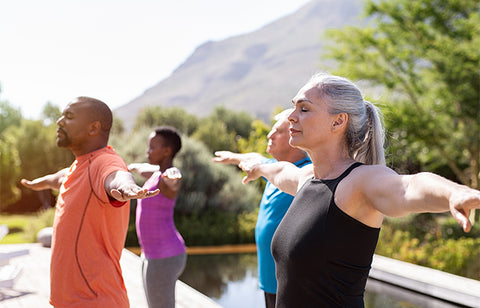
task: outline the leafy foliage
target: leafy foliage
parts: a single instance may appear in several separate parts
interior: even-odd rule
[[[20,109],[12,107],[7,101],[0,101],[0,134],[2,134],[5,129],[11,126],[19,126],[22,119],[22,115]]]
[[[189,135],[198,128],[198,119],[194,116],[187,113],[184,109],[176,107],[167,108],[163,108],[160,106],[145,107],[139,114],[136,119],[134,127],[134,131],[140,130],[143,128],[147,128],[151,129],[161,125],[169,125],[174,127],[183,133]]]
[[[56,121],[61,117],[62,113],[62,112],[58,106],[52,103],[48,102],[43,108],[42,113],[43,118],[52,124],[57,122]]]
[[[452,217],[446,218],[442,215],[424,214],[416,214],[401,218],[390,218],[385,221],[381,231],[376,253],[388,257],[429,267],[474,279],[480,279],[480,266],[477,261],[480,256],[480,226],[475,225],[470,233],[464,233],[456,221]]]
[[[271,128],[260,120],[254,120],[251,124],[250,134],[249,132],[248,138],[240,138],[238,141],[238,147],[240,152],[245,153],[252,152],[256,152],[268,157],[266,150],[268,142],[267,136]]]
[[[0,171],[1,169],[0,178],[0,198],[2,201],[0,205],[0,211],[9,204],[17,201],[20,197],[20,190],[16,186],[16,180],[20,173],[20,160],[18,151],[15,146],[15,139],[10,135],[2,135],[0,138]]]
[[[202,122],[194,133],[193,132],[192,138],[198,140],[204,144],[212,153],[219,150],[227,150],[235,152],[239,151],[235,140],[236,138],[235,132],[229,132],[226,123],[219,121],[211,120],[207,120]]]
[[[192,134],[192,138],[199,140],[207,146],[212,152],[212,153],[218,150],[227,150],[235,152],[239,152],[238,141],[249,136],[250,135],[253,118],[245,112],[235,112],[222,107],[216,107],[211,115],[201,120],[197,130]]]
[[[256,222],[257,212],[245,212],[238,214],[230,212],[225,212],[211,210],[200,213],[196,213],[190,216],[178,215],[176,213],[175,220],[177,228],[182,235],[187,246],[208,246],[230,244],[254,243],[255,239],[254,231]]]
[[[13,107],[6,101],[0,101],[0,171],[0,200],[3,200],[0,204],[0,211],[8,205],[16,201],[20,198],[20,191],[16,186],[16,180],[20,173],[20,167],[21,163],[18,150],[15,146],[15,139],[12,135],[5,132],[9,127],[16,127],[20,125],[22,118],[20,110]]]
[[[44,126],[41,121],[27,120],[23,120],[19,127],[13,127],[9,132],[15,141],[15,147],[18,151],[21,163],[21,170],[20,174],[21,178],[33,179],[46,174],[55,172],[70,165],[74,160],[74,156],[69,150],[56,147],[55,138],[56,125]]]
[[[447,165],[453,175],[453,179],[476,188],[480,188],[480,87],[479,60],[480,2],[468,0],[430,0],[424,1],[395,0],[391,1],[368,1],[365,14],[372,20],[372,25],[361,29],[353,27],[329,32],[328,36],[333,40],[327,55],[338,61],[338,73],[353,79],[362,79],[383,88],[384,93],[379,101],[385,110],[387,127],[391,133],[390,144],[391,159],[401,170],[416,167],[433,171]]]

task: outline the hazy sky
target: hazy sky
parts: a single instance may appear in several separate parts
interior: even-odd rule
[[[21,109],[24,117],[37,118],[47,100],[63,108],[75,96],[90,96],[103,100],[113,109],[126,103],[171,74],[199,45],[209,40],[219,40],[256,30],[272,21],[295,11],[310,0],[138,0],[134,1],[116,0],[87,0],[79,1],[57,0],[0,0],[0,98]]]

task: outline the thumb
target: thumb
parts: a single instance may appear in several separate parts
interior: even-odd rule
[[[462,211],[457,210],[456,208],[452,208],[451,211],[452,215],[457,222],[461,225],[464,231],[468,233],[470,230],[472,226],[468,218],[470,210],[467,210],[467,213],[464,213],[462,209]]]
[[[251,180],[248,176],[248,175],[244,177],[243,176],[242,182],[243,184],[247,184],[247,183],[251,182]]]
[[[123,195],[119,190],[115,189],[111,189],[110,192],[111,196],[115,199],[121,201],[126,201],[124,200],[123,199]]]

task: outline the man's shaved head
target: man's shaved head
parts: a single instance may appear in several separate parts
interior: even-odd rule
[[[101,125],[102,130],[108,134],[112,126],[113,116],[111,111],[109,107],[103,102],[97,99],[85,96],[81,96],[76,99],[80,102],[88,103],[89,112],[89,116],[92,121],[99,121]]]

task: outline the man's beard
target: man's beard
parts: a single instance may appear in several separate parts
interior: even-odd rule
[[[64,130],[60,129],[58,130],[62,133],[61,134],[59,137],[57,132],[57,134],[56,145],[59,147],[67,147],[71,145],[71,140],[68,136]],[[61,135],[63,135],[63,139],[62,137]]]

